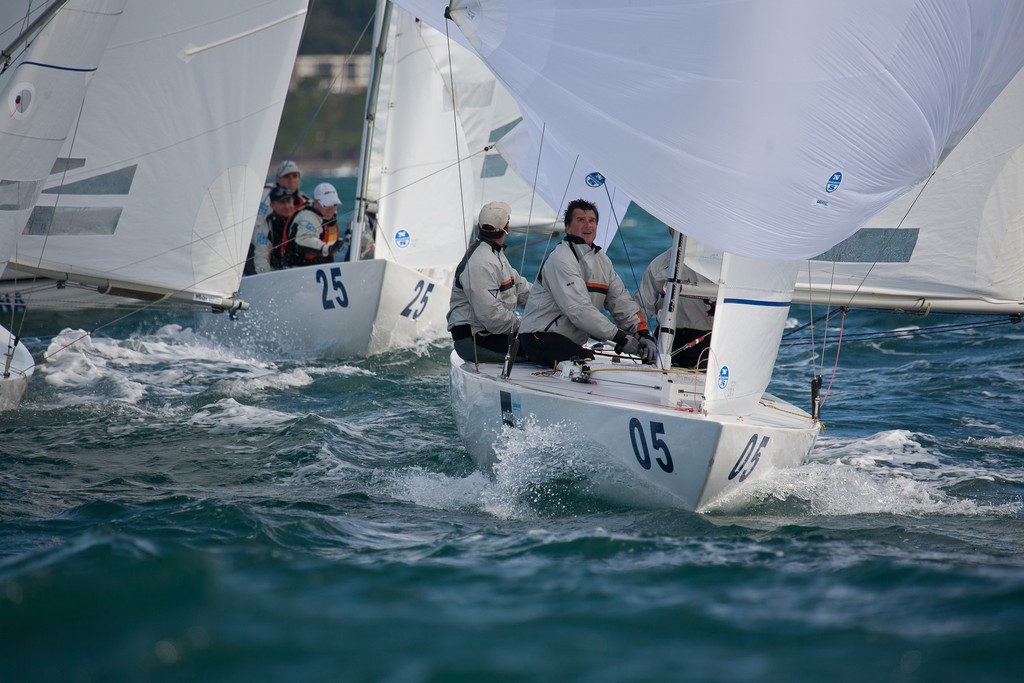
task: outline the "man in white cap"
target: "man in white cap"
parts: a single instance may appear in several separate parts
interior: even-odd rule
[[[675,305],[676,315],[676,326],[672,346],[672,366],[700,369],[707,369],[707,351],[710,347],[710,337],[714,320],[715,300],[686,294],[686,285],[701,284],[711,284],[710,280],[702,276],[684,264],[680,264],[679,270],[680,286]],[[651,262],[646,270],[640,287],[634,295],[634,299],[646,313],[649,319],[656,316],[660,309],[665,295],[664,286],[671,276],[669,266],[673,250],[671,246]]]
[[[293,160],[285,160],[278,166],[275,176],[275,184],[265,184],[243,275],[250,275],[271,269],[266,256],[272,249],[270,236],[267,227],[272,211],[270,195],[275,188],[283,188],[291,199],[294,212],[311,203],[311,198],[300,190],[302,172]]]
[[[292,220],[288,235],[288,240],[285,250],[285,265],[292,267],[323,264],[333,261],[333,254],[343,243],[339,238],[337,222],[337,212],[340,202],[336,189],[330,183],[324,182],[315,187],[312,199],[312,205],[301,209]]]
[[[293,197],[293,201],[297,207],[303,204],[310,204],[310,197],[301,192],[300,187],[302,172],[296,163],[291,160],[285,160],[278,166],[275,179],[276,185],[285,187]]]
[[[518,333],[519,319],[515,313],[516,305],[525,307],[531,286],[511,265],[504,254],[504,243],[509,231],[511,208],[506,202],[490,202],[481,208],[478,221],[479,238],[472,243],[458,266],[455,274],[448,316],[448,328],[452,335],[455,350],[460,357],[469,362],[503,362],[511,340]],[[516,360],[526,360],[520,355]]]

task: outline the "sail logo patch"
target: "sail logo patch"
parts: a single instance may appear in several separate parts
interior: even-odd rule
[[[839,187],[842,181],[842,173],[838,171],[831,175],[828,181],[825,186],[826,193],[832,193],[836,191]]]
[[[22,119],[29,115],[32,108],[33,100],[35,93],[34,86],[30,83],[24,82],[16,85],[12,88],[8,98],[8,103],[11,114],[15,119]]]
[[[594,188],[598,188],[605,184],[606,178],[600,173],[595,171],[586,176],[585,181],[588,186]]]
[[[718,385],[719,389],[725,389],[729,382],[729,370],[728,366],[724,366],[719,370],[718,381]]]
[[[399,229],[395,234],[394,239],[396,245],[400,248],[405,248],[409,245],[411,241],[411,237],[409,232],[403,229]]]

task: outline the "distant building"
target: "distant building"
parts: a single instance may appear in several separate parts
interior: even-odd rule
[[[368,54],[358,54],[354,55],[297,55],[291,81],[291,88],[294,90],[299,82],[309,79],[316,79],[320,90],[329,90],[334,94],[347,93],[364,90],[368,87],[372,57]]]

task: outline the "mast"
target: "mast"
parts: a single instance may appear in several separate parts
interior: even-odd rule
[[[374,60],[371,66],[370,86],[367,93],[366,111],[364,119],[363,144],[360,154],[360,168],[358,177],[356,203],[357,209],[350,227],[351,240],[349,260],[359,260],[362,246],[362,236],[367,220],[368,201],[366,195],[368,181],[370,157],[377,107],[377,100],[384,57],[387,49],[387,43],[392,11],[392,4],[390,0],[378,0],[378,12],[381,18],[375,36]]]
[[[7,68],[9,60],[20,45],[28,40],[33,33],[44,25],[61,9],[66,5],[69,0],[57,0],[45,10],[8,46],[0,53],[3,57],[4,63],[0,68],[0,72]]]
[[[668,266],[669,276],[665,283],[665,294],[661,312],[659,316],[659,323],[660,331],[658,339],[659,366],[665,370],[671,367],[673,343],[676,332],[677,297],[679,293],[680,271],[684,261],[686,237],[676,230],[672,230],[673,246]]]

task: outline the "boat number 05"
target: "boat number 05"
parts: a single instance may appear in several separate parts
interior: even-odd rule
[[[645,432],[641,422],[638,418],[632,418],[629,423],[630,437],[635,457],[641,466],[647,470],[652,469],[651,448],[664,454],[664,458],[659,456],[655,457],[655,461],[664,472],[670,473],[675,469],[667,443],[660,436],[666,433],[663,423],[651,421],[650,425],[650,449],[648,444]]]
[[[322,284],[322,305],[324,310],[330,310],[336,307],[344,308],[348,306],[349,301],[345,287],[341,280],[341,271],[340,267],[332,267],[330,270],[330,279],[324,270],[318,269],[315,276],[316,281]],[[333,298],[329,295],[333,292],[337,294]]]
[[[770,440],[769,436],[764,436],[758,445],[758,434],[753,434],[747,443],[742,453],[729,474],[728,479],[732,480],[738,476],[741,483],[753,472],[759,460],[762,449],[767,446]]]
[[[420,280],[415,287],[415,295],[402,311],[400,316],[410,317],[414,320],[418,319],[424,311],[428,301],[428,297],[434,288],[434,283],[428,284],[423,280]],[[413,309],[418,305],[418,308]]]

